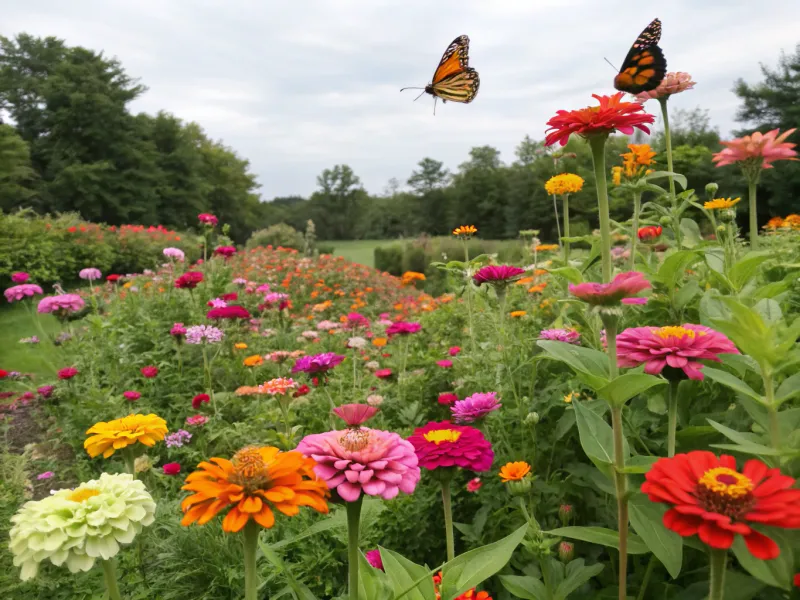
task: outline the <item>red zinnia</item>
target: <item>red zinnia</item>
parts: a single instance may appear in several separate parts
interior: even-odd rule
[[[202,393],[195,396],[192,400],[192,406],[195,410],[199,409],[202,403],[208,403],[210,400],[209,394]]]
[[[176,475],[180,473],[181,468],[179,463],[172,462],[174,463],[167,463],[162,466],[163,473],[166,475]]]
[[[296,398],[306,395],[310,392],[310,389],[308,385],[304,384],[303,384],[294,392],[293,397]]]
[[[146,366],[140,369],[141,374],[146,378],[153,378],[157,376],[159,369],[155,366]]]
[[[780,552],[778,545],[771,539],[752,528],[750,524],[764,525],[792,529],[800,528],[800,489],[791,489],[795,483],[794,479],[768,467],[759,460],[747,460],[741,473],[736,470],[735,459],[727,454],[718,458],[710,451],[693,451],[670,458],[660,458],[646,475],[646,480],[641,489],[651,501],[673,505],[663,516],[663,526],[685,537],[697,534],[704,543],[715,549],[729,549],[733,543],[736,535],[742,535],[749,552],[758,559],[767,560],[776,558]]]
[[[199,272],[188,271],[175,280],[175,287],[181,289],[193,289],[197,287],[197,285],[203,281],[203,274]]]
[[[209,311],[206,316],[209,319],[247,319],[251,318],[251,315],[247,309],[238,305],[231,305],[226,307],[216,308]]]
[[[562,146],[566,145],[570,135],[574,133],[587,137],[594,135],[604,135],[617,131],[629,135],[637,128],[649,134],[651,130],[645,125],[654,123],[654,116],[644,112],[643,105],[637,102],[622,102],[624,92],[618,92],[611,96],[591,95],[599,101],[599,106],[588,107],[572,111],[560,110],[547,123],[549,130],[544,143],[549,146],[557,142]]]
[[[455,402],[459,400],[458,396],[454,393],[450,392],[447,392],[439,394],[438,399],[439,404],[447,405],[451,405]]]
[[[232,246],[220,246],[214,249],[214,254],[221,256],[228,258],[236,254],[236,248]]]
[[[383,369],[379,369],[374,372],[375,376],[381,379],[387,379],[392,377],[392,370],[389,368],[385,368]]]
[[[0,379],[2,379],[8,377],[9,373],[6,371],[2,369],[0,369]]]
[[[64,380],[68,380],[76,376],[79,372],[77,368],[71,367],[66,367],[68,368],[63,368],[58,371],[57,375],[59,379]]]
[[[662,226],[647,226],[638,229],[638,238],[643,241],[648,241],[656,239],[660,237],[662,233]]]
[[[121,277],[121,275],[117,274],[109,274],[105,279],[109,282],[117,282]]]
[[[236,301],[238,298],[238,293],[234,292],[230,293],[223,294],[220,298],[224,301]]]

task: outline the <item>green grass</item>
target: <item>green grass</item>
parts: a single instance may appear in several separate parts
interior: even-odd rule
[[[27,306],[20,301],[10,305],[4,304],[0,309],[0,368],[9,371],[16,371],[46,376],[53,376],[59,367],[67,366],[58,364],[58,351],[44,336],[32,318]],[[50,315],[38,315],[39,321],[46,332],[51,333],[60,331],[60,325],[56,319]],[[40,340],[39,344],[19,344],[20,339],[36,335]],[[23,302],[29,303],[32,301],[28,299]]]
[[[374,266],[374,251],[376,247],[390,245],[397,240],[348,240],[346,241],[330,241],[320,242],[320,244],[334,247],[334,255],[341,256],[350,261],[372,267]]]

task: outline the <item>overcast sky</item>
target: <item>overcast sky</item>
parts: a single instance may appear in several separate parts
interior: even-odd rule
[[[591,93],[611,93],[614,73],[603,57],[619,66],[633,40],[654,16],[662,19],[662,45],[670,70],[689,71],[699,85],[669,102],[673,107],[710,108],[712,121],[725,136],[733,129],[737,101],[730,89],[738,76],[754,83],[760,79],[759,62],[774,66],[782,50],[792,53],[800,38],[800,0],[674,0],[660,3],[623,0],[349,0],[0,0],[0,33],[9,36],[23,31],[40,36],[53,35],[118,58],[131,76],[137,77],[150,89],[130,107],[134,112],[165,110],[200,124],[212,138],[220,139],[250,161],[265,197],[312,193],[318,173],[337,163],[349,163],[369,191],[380,193],[392,176],[404,183],[419,160],[430,155],[454,171],[474,145],[495,145],[506,162],[514,160],[514,149],[526,133],[541,140],[547,120],[560,108],[578,108],[592,103]],[[433,116],[433,99],[427,95],[414,103],[415,92],[398,93],[401,86],[425,86],[449,41],[462,33],[471,36],[470,64],[480,72],[481,88],[472,105],[439,104]],[[649,102],[648,111],[656,113],[657,103]]]

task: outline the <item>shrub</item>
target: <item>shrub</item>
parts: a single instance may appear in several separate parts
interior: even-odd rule
[[[246,244],[246,248],[264,247],[268,246],[290,248],[297,250],[304,250],[305,243],[303,235],[292,227],[284,223],[279,223],[260,230],[256,231],[251,235]]]

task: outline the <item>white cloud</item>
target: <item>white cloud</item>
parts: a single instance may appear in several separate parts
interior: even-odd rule
[[[675,108],[705,107],[724,136],[739,125],[733,121],[738,103],[731,90],[735,79],[760,80],[760,63],[774,66],[781,50],[793,52],[800,29],[796,0],[707,0],[676,0],[658,7],[619,0],[510,0],[492,3],[481,0],[397,1],[342,0],[263,3],[257,0],[144,0],[134,3],[102,1],[3,0],[4,36],[21,32],[56,36],[119,58],[131,76],[140,78],[150,91],[132,104],[133,111],[168,111],[183,119],[198,121],[214,139],[221,139],[250,161],[266,197],[312,192],[318,172],[339,162],[350,164],[369,190],[378,193],[392,176],[405,181],[419,159],[430,155],[455,170],[474,145],[497,146],[506,161],[512,161],[514,148],[526,134],[542,139],[546,120],[559,108],[576,108],[590,104],[590,93],[610,93],[614,73],[603,57],[618,65],[638,33],[656,15],[664,22],[662,44],[671,70],[688,70],[698,83],[696,89],[672,99]],[[471,63],[481,74],[481,91],[472,105],[438,104],[435,117],[429,95],[413,103],[413,92],[399,93],[401,87],[426,85],[446,44],[464,32],[472,37]]]

